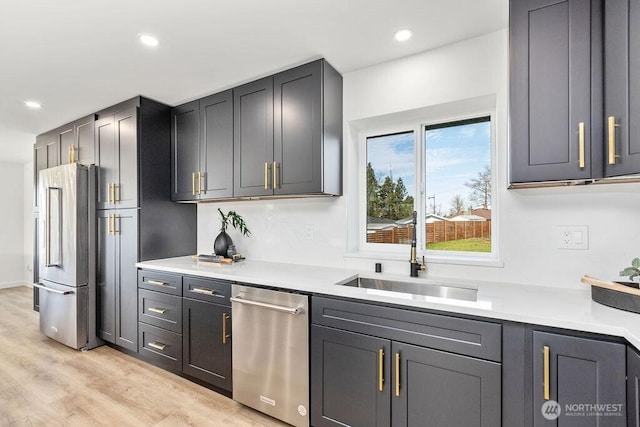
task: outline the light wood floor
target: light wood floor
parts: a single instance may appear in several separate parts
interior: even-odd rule
[[[120,426],[286,426],[284,424],[203,387],[105,346],[86,352],[76,351],[43,336],[39,331],[38,314],[31,310],[32,290],[26,287],[0,289],[0,426],[86,426],[95,425]]]

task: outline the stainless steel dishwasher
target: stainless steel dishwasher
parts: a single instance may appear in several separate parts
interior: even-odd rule
[[[244,404],[295,426],[309,426],[308,410],[309,402],[308,296],[298,294],[239,285],[232,285],[233,373],[233,399]]]

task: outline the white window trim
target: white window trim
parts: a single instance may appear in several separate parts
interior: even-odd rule
[[[429,263],[499,267],[504,265],[499,256],[498,234],[499,228],[497,187],[498,173],[498,145],[497,122],[498,118],[495,103],[490,107],[474,108],[468,111],[464,107],[454,114],[447,113],[438,114],[436,105],[436,112],[427,116],[418,116],[409,121],[405,120],[379,127],[368,126],[358,132],[358,229],[358,253],[346,255],[349,257],[360,258],[372,257],[393,260],[404,260],[409,258],[409,244],[393,244],[367,243],[366,238],[367,211],[366,204],[366,164],[367,156],[366,143],[368,137],[411,131],[416,135],[414,147],[414,156],[417,162],[415,176],[415,185],[416,193],[414,197],[419,218],[424,218],[426,213],[425,192],[425,133],[426,127],[439,124],[490,116],[491,142],[491,184],[492,198],[491,202],[492,220],[492,251],[489,253],[424,250],[425,221],[418,221],[418,257],[424,256]]]

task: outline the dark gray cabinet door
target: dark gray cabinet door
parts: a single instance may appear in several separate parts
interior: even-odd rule
[[[640,173],[640,124],[637,119],[640,115],[640,0],[606,0],[604,8],[604,33],[605,95],[605,105],[604,112],[606,141],[605,176],[615,176]]]
[[[99,210],[97,214],[98,259],[97,280],[98,326],[98,333],[99,337],[108,342],[115,343],[115,314],[116,288],[118,284],[116,270],[116,240],[112,233],[112,217],[115,211],[107,210]]]
[[[137,271],[135,264],[138,260],[138,218],[137,209],[122,209],[115,212],[113,231],[115,240],[116,260],[116,301],[115,306],[116,320],[115,324],[116,330],[115,344],[135,352],[138,352],[137,279]]]
[[[172,157],[172,201],[189,201],[198,199],[196,186],[198,185],[199,159],[200,142],[199,131],[199,101],[195,101],[173,108],[171,112],[171,135]]]
[[[533,382],[532,386],[534,426],[564,426],[587,427],[626,426],[626,417],[623,408],[620,416],[595,416],[587,414],[575,415],[567,414],[566,404],[626,404],[625,345],[557,334],[533,331]],[[550,420],[543,416],[542,409],[543,404],[548,401],[545,397],[545,380],[549,385],[549,398],[559,403],[561,412],[559,418]],[[545,348],[548,353],[548,372],[545,371]]]
[[[210,96],[200,100],[200,133],[201,143],[199,171],[203,173],[202,177],[200,199],[213,199],[233,196],[233,93],[231,89],[221,93]]]
[[[234,89],[234,196],[239,197],[273,195],[273,77],[268,77],[247,84]]]
[[[86,165],[95,164],[94,132],[95,115],[91,115],[74,122],[75,136],[75,144],[72,155],[72,160],[81,164]]]
[[[419,426],[427,425],[459,427],[497,427],[501,426],[501,364],[421,347],[398,343],[394,341],[392,345],[392,406],[393,426]]]
[[[640,355],[628,345],[627,350],[627,427],[640,427]]]
[[[513,183],[583,179],[587,179],[601,174],[601,125],[599,101],[601,94],[599,78],[599,37],[597,31],[592,31],[592,24],[600,20],[598,9],[590,1],[578,0],[511,0],[510,5],[510,140],[511,162],[510,178]]]
[[[390,400],[391,378],[390,372],[391,341],[356,333],[348,332],[316,325],[311,326],[311,424],[316,427],[342,425],[368,427],[390,426],[391,417],[391,404]]]
[[[37,136],[35,145],[34,146],[34,189],[35,199],[34,206],[38,208],[38,196],[37,192],[39,175],[39,171],[47,168],[54,167],[59,165],[59,141],[57,131],[52,131],[38,136]]]
[[[72,163],[73,159],[73,150],[75,146],[76,141],[74,124],[71,123],[56,130],[58,137],[60,149],[60,164],[62,165]]]
[[[322,112],[322,61],[317,61],[274,75],[274,145],[275,183],[274,194],[283,194],[317,193],[322,191],[322,141],[323,137]]]
[[[115,204],[112,201],[112,195],[111,186],[116,180],[117,173],[116,169],[117,165],[117,155],[115,135],[115,120],[114,116],[107,116],[96,121],[95,126],[95,148],[96,164],[98,167],[98,194],[97,209],[107,209],[114,208]]]
[[[187,298],[183,298],[183,364],[182,368],[184,373],[226,390],[232,391],[232,381],[231,370],[232,366],[231,339],[231,307],[219,305]]]
[[[132,107],[117,113],[114,120],[116,148],[116,178],[114,192],[117,208],[133,208],[138,206],[138,111],[137,107]]]

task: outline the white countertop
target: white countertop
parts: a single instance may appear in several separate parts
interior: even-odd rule
[[[403,276],[334,268],[247,260],[232,264],[199,263],[190,256],[148,261],[137,263],[136,267],[167,272],[199,276],[275,287],[312,293],[388,303],[518,322],[556,327],[623,337],[636,348],[640,350],[640,315],[608,307],[592,301],[589,287],[577,290],[525,285],[483,282],[439,280],[435,278],[417,279]],[[354,287],[340,286],[359,276],[392,280],[413,281],[425,284],[433,283],[478,288],[478,302],[460,301],[434,297],[422,297]]]

